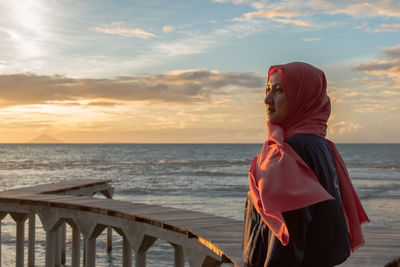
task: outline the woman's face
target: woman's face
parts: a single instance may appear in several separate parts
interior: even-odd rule
[[[265,102],[268,121],[273,124],[281,124],[285,120],[288,110],[286,98],[283,87],[277,72],[273,72],[275,73],[271,74],[266,87],[267,94],[264,101]]]

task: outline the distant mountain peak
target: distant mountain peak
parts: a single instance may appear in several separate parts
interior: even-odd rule
[[[52,143],[63,143],[62,141],[52,137],[47,134],[44,133],[29,141],[28,143],[43,143],[47,144]]]

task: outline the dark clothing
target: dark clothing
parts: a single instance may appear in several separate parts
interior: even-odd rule
[[[245,212],[243,238],[243,266],[250,267],[273,267],[277,266],[284,267],[294,267],[298,266],[305,267],[327,267],[341,264],[350,254],[350,248],[348,232],[338,186],[338,180],[330,148],[324,138],[305,134],[297,134],[285,140],[296,152],[310,168],[314,172],[320,183],[335,199],[322,202],[300,209],[284,212],[283,216],[288,227],[290,240],[288,246],[283,246],[264,223],[254,207],[250,198],[247,199]]]

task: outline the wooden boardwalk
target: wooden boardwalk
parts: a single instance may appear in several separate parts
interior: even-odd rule
[[[26,204],[33,203],[50,207],[58,207],[81,210],[140,221],[185,234],[190,238],[196,238],[208,248],[236,262],[237,266],[241,266],[242,262],[241,258],[241,243],[243,222],[231,219],[198,212],[168,207],[108,199],[104,199],[81,196],[61,195],[57,193],[65,193],[69,190],[78,190],[82,187],[99,186],[107,184],[108,180],[93,180],[85,179],[47,185],[43,185],[22,189],[0,192],[0,207],[5,204]],[[399,225],[391,226],[390,231],[366,226],[364,230],[367,244],[355,251],[345,263],[339,266],[346,267],[383,266],[394,259],[400,257],[400,221]]]
[[[393,260],[400,257],[400,220],[397,225],[391,226],[387,228],[374,228],[368,224],[363,228],[366,244],[357,250],[350,257],[346,262],[339,266],[344,267],[383,266]]]
[[[110,199],[103,199],[84,196],[78,196],[68,195],[68,191],[80,190],[80,188],[103,185],[110,181],[89,180],[87,179],[44,185],[40,185],[28,188],[24,188],[0,192],[0,213],[2,210],[1,204],[20,204],[51,207],[66,208],[73,210],[77,210],[90,212],[124,218],[146,223],[185,234],[189,238],[199,239],[197,241],[224,258],[226,258],[226,262],[232,261],[236,263],[236,266],[241,266],[241,251],[242,222],[224,217],[215,216],[199,212],[155,205],[151,205],[139,203],[134,203]],[[65,193],[60,196],[60,192]]]

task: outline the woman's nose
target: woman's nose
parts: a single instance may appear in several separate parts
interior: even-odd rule
[[[266,105],[271,104],[272,100],[272,96],[271,98],[270,94],[267,94],[265,98],[264,97],[264,102]]]

